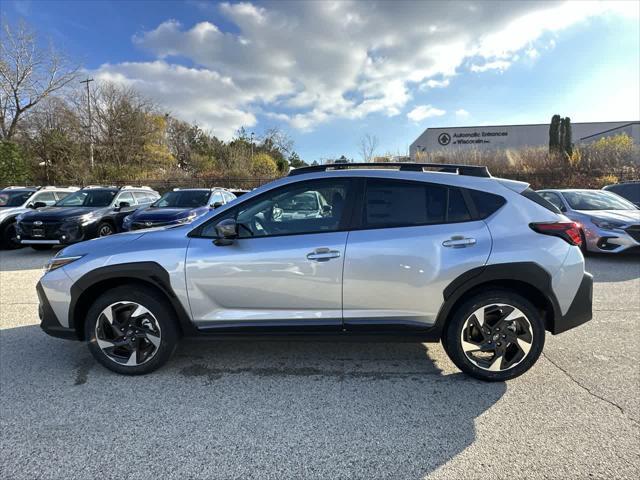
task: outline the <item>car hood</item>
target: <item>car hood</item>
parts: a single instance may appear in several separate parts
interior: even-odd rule
[[[579,213],[586,216],[627,223],[635,223],[640,222],[640,210],[591,210],[587,211],[583,210],[578,210]]]
[[[41,221],[49,221],[62,220],[80,216],[100,210],[106,207],[95,208],[97,207],[49,207],[47,208],[43,208],[39,210],[27,213],[24,215],[23,220],[30,221],[40,220]]]
[[[0,221],[5,218],[10,216],[14,216],[16,215],[31,210],[24,207],[3,207],[5,208],[0,208]]]
[[[131,220],[136,221],[149,221],[156,222],[161,221],[163,222],[181,219],[187,217],[192,213],[201,214],[209,210],[208,207],[202,207],[193,209],[185,208],[147,208],[137,211],[131,216]]]
[[[104,255],[112,251],[117,251],[122,245],[133,241],[141,237],[145,233],[138,231],[121,233],[104,237],[101,237],[69,245],[59,252],[57,256],[81,256],[86,254],[99,252]]]

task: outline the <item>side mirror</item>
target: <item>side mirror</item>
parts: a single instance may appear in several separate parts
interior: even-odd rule
[[[323,204],[322,209],[323,214],[327,216],[331,214],[332,210],[332,206],[330,205],[324,205]]]
[[[233,219],[229,218],[221,221],[216,225],[215,229],[218,237],[214,240],[214,244],[218,246],[224,246],[231,245],[234,239],[238,237],[237,228],[237,222]]]
[[[211,205],[213,209],[219,208],[219,207],[223,205],[223,203],[218,201],[216,202],[215,202]]]
[[[123,208],[130,207],[130,203],[126,201],[123,201],[119,203],[119,208]]]
[[[560,207],[560,211],[563,212],[567,212],[567,208],[563,205]]]
[[[38,201],[28,205],[30,206],[27,207],[34,209],[42,208],[47,206],[46,203]]]

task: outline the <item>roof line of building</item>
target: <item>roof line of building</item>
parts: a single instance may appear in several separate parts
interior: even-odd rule
[[[582,140],[601,135],[607,133],[636,124],[640,124],[640,122],[629,122],[629,123],[622,125],[590,135],[589,136],[581,137],[580,140]]]
[[[474,128],[488,128],[507,127],[530,126],[537,126],[550,125],[550,123],[540,123],[536,124],[525,124],[491,125],[476,125],[464,126],[442,127],[429,127],[425,130],[434,129],[444,130],[449,129]],[[572,122],[572,125],[597,124],[603,124],[626,123],[626,125],[636,124],[640,123],[640,119],[639,121],[618,121],[596,122]],[[619,126],[614,128],[620,128]]]

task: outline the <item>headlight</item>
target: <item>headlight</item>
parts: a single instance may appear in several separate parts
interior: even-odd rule
[[[196,213],[192,213],[188,216],[177,220],[177,223],[181,224],[190,222],[196,218]]]
[[[618,229],[624,226],[626,223],[608,220],[595,217],[592,217],[591,220],[593,224],[600,228],[607,229]]]
[[[82,226],[85,226],[96,221],[99,217],[94,216],[93,214],[89,213],[79,217],[75,220],[80,222]]]
[[[45,273],[55,270],[75,261],[82,258],[82,254],[81,256],[57,257],[52,258],[45,267]]]

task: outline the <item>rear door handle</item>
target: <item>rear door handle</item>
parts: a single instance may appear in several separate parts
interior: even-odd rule
[[[315,261],[327,261],[331,259],[340,257],[340,252],[335,250],[331,250],[328,248],[318,248],[311,252],[306,255],[307,259]]]
[[[474,238],[466,238],[461,236],[457,236],[445,241],[441,244],[445,247],[463,248],[475,245],[477,240]]]

